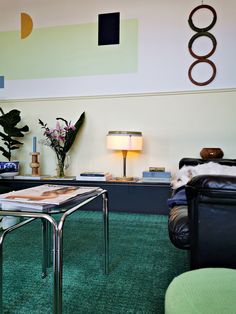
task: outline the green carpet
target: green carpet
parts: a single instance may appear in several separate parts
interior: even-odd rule
[[[168,237],[166,216],[135,214],[110,213],[110,268],[108,277],[103,274],[102,214],[98,212],[85,212],[81,211],[69,218],[65,226],[64,241],[63,302],[63,313],[93,313],[98,314],[115,313],[119,314],[126,313],[134,313],[147,314],[151,313],[160,314],[164,313],[164,297],[166,289],[173,278],[188,269],[188,261],[186,252],[173,247]],[[51,270],[47,279],[41,279],[41,230],[40,221],[36,221],[7,236],[4,245],[3,304],[5,313],[52,313],[52,282],[53,277]]]

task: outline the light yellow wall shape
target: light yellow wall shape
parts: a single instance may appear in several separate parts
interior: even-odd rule
[[[25,39],[26,38],[31,34],[33,27],[33,22],[31,16],[26,13],[22,12],[21,15],[21,39]]]
[[[65,25],[42,28],[34,28],[32,35],[25,40],[21,40],[18,31],[14,31],[0,32],[0,46],[1,50],[0,65],[0,75],[3,74],[6,80],[16,80],[39,79],[58,77],[70,77],[132,73],[137,72],[138,66],[138,21],[134,19],[129,20],[122,20],[120,27],[121,41],[120,45],[97,46],[98,23],[91,23],[71,25]]]

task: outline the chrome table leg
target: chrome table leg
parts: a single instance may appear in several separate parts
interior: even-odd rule
[[[88,200],[80,204],[80,205],[70,209],[63,214],[57,227],[56,233],[54,230],[54,253],[53,251],[54,257],[54,314],[62,314],[62,301],[63,269],[63,229],[66,218],[85,204],[89,202]],[[103,199],[103,214],[104,236],[104,249],[105,257],[104,255],[105,263],[105,274],[108,274],[109,262],[109,226],[108,222],[109,218],[108,213],[109,213],[108,200],[108,195],[107,191],[103,190],[100,194],[94,197],[95,198],[102,195]]]
[[[55,282],[54,297],[55,301],[54,308],[54,314],[61,314],[62,312],[62,288],[63,268],[63,227],[64,221],[60,221],[57,232],[55,242],[56,240],[56,245],[54,248],[54,259],[55,263],[54,270],[54,278]]]
[[[0,233],[0,314],[4,313],[3,312],[3,295],[2,291],[3,287],[3,242],[6,235],[12,231],[21,227],[33,221],[36,218],[30,218],[26,220],[25,220],[14,225],[8,228],[1,232]]]
[[[42,224],[42,278],[45,278],[47,275],[47,267],[48,269],[51,265],[52,267],[52,249],[53,251],[52,244],[52,227],[48,220],[42,219],[41,218]]]
[[[3,235],[1,235],[0,240],[0,314],[4,313],[3,312],[3,306],[2,302],[3,302],[2,296],[3,282]]]
[[[41,219],[42,223],[42,273],[41,277],[44,278],[47,276],[48,258],[48,238],[48,234],[47,230],[48,226],[48,221],[44,220],[46,219]]]
[[[108,274],[109,272],[109,219],[108,214],[109,216],[108,201],[108,193],[106,192],[102,195],[103,197],[103,219],[104,237],[104,262],[105,260],[104,269],[105,274]]]

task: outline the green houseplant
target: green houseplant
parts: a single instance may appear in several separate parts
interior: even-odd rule
[[[0,150],[2,154],[9,162],[1,162],[0,167],[0,173],[10,172],[18,169],[18,165],[11,161],[12,155],[12,151],[20,148],[23,143],[16,138],[20,138],[24,137],[24,133],[29,131],[29,127],[26,125],[22,127],[17,127],[17,125],[21,120],[20,111],[15,109],[9,111],[6,114],[0,106],[0,125],[3,129],[0,133],[0,137],[2,141],[2,145],[0,145]]]

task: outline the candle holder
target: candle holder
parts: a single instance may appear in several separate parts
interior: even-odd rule
[[[32,176],[39,176],[39,170],[40,164],[38,158],[38,156],[41,154],[38,152],[33,152],[31,153],[30,153],[32,157],[32,163],[31,161],[30,166],[32,169]]]

